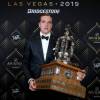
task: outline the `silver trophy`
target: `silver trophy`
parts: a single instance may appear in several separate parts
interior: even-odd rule
[[[71,63],[71,57],[73,56],[74,46],[74,40],[72,35],[70,35],[71,33],[70,32],[70,28],[68,25],[65,29],[65,32],[63,36],[59,37],[56,43],[55,50],[55,54],[54,52],[55,56],[55,60],[58,60],[64,62],[66,64]]]

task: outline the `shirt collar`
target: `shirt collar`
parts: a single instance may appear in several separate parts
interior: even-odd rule
[[[42,35],[47,37],[48,35],[49,39],[51,34],[50,32],[46,34],[45,34],[41,32],[40,31],[40,36],[42,36]]]

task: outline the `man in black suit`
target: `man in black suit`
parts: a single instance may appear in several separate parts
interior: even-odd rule
[[[55,47],[57,38],[56,37],[52,32],[51,29],[52,31],[52,18],[51,16],[47,14],[44,14],[40,16],[39,27],[39,31],[33,34],[29,40],[28,39],[25,46],[25,50],[23,62],[23,70],[25,74],[27,81],[29,85],[29,89],[32,91],[34,91],[36,88],[36,83],[35,79],[39,77],[40,77],[41,71],[41,64],[45,64],[51,62],[54,58],[53,48]],[[79,80],[84,80],[82,79],[86,76],[83,73],[79,72],[77,73],[78,79]]]
[[[36,83],[35,79],[39,77],[41,73],[41,64],[45,64],[48,63],[54,59],[53,50],[53,49],[55,46],[56,42],[56,38],[54,34],[53,34],[51,30],[52,30],[52,17],[48,14],[44,14],[40,16],[39,27],[39,31],[33,34],[33,35],[30,39],[26,41],[25,48],[25,50],[23,62],[23,67],[24,73],[27,79],[27,81],[29,85],[29,89],[32,91],[34,91],[36,88]]]

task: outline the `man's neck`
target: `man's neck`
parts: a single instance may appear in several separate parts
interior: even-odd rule
[[[45,33],[44,33],[40,31],[40,36],[44,35],[45,36],[49,36],[50,38],[51,32]]]

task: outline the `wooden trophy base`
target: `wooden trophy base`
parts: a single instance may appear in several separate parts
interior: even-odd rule
[[[53,62],[52,62],[48,64],[42,65],[42,69],[43,67],[42,71],[41,76],[40,78],[36,80],[37,84],[37,88],[40,89],[46,89],[53,90],[67,94],[83,98],[85,98],[86,88],[83,86],[81,84],[79,80],[77,80],[77,72],[80,71],[81,73],[81,69],[80,69],[68,64],[65,64],[59,61],[55,61]]]

